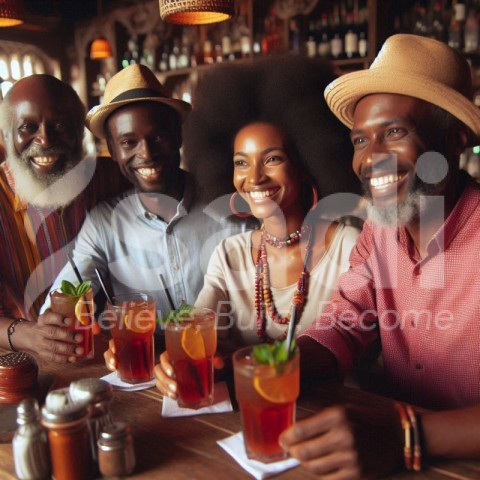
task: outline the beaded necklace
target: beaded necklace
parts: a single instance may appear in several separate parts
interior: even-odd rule
[[[284,317],[279,315],[274,303],[273,297],[270,285],[270,276],[267,255],[265,233],[263,228],[262,231],[259,248],[256,261],[255,286],[255,304],[257,327],[257,335],[263,341],[269,340],[265,330],[266,326],[266,313],[273,322],[284,325],[288,324],[292,315],[292,311],[296,309],[296,314],[295,318],[299,321],[306,301],[306,296],[308,289],[308,278],[307,265],[311,254],[312,234],[312,229],[310,225],[306,224],[301,231],[308,234],[307,244],[305,248],[305,257],[302,272],[297,283],[297,288],[293,296],[289,314]]]
[[[272,235],[266,230],[264,226],[262,226],[262,231],[266,242],[271,245],[278,248],[282,248],[285,246],[289,246],[299,242],[302,237],[310,226],[306,224],[301,227],[301,229],[294,232],[288,235],[282,239]]]

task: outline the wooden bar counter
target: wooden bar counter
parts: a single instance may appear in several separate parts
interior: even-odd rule
[[[247,480],[253,478],[228,455],[216,442],[241,430],[241,421],[239,412],[172,418],[161,417],[162,397],[154,387],[147,390],[132,392],[115,391],[111,407],[114,419],[128,422],[132,428],[137,464],[134,472],[129,478],[135,479],[208,480],[222,479],[235,480]],[[297,403],[297,418],[307,417],[324,406],[348,403],[364,406],[376,406],[384,409],[389,407],[391,400],[355,389],[334,385],[320,385],[309,386],[308,391],[303,391]],[[96,359],[81,363],[62,365],[39,362],[40,375],[51,375],[54,383],[51,388],[67,387],[71,381],[87,377],[101,377],[109,373],[103,363],[103,353],[108,339],[102,334],[95,339]],[[480,479],[480,461],[440,462],[425,466],[421,473],[399,472],[389,477],[393,479]],[[0,442],[0,480],[16,479],[13,463],[11,440],[4,432]],[[298,480],[319,478],[300,466],[276,476],[280,480],[287,479]],[[14,406],[0,405],[0,412],[8,408],[14,413]],[[0,350],[0,354],[8,352]]]

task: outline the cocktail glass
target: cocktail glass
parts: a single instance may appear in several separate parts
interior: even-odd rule
[[[213,401],[213,360],[217,345],[216,322],[216,315],[214,311],[206,308],[194,307],[187,316],[183,316],[177,321],[168,321],[165,326],[165,336],[166,348],[172,364],[178,386],[178,406],[186,408],[197,409],[201,407],[211,405]]]
[[[288,454],[281,447],[278,442],[279,435],[295,421],[295,414],[296,400],[299,394],[299,353],[297,349],[291,359],[278,365],[259,364],[255,359],[252,353],[252,347],[245,347],[235,352],[233,356],[234,378],[236,398],[240,407],[245,448],[248,458],[257,460],[265,463],[269,463],[287,458]]]
[[[90,287],[83,295],[69,295],[64,293],[59,289],[55,290],[50,293],[51,309],[53,312],[72,319],[72,324],[67,328],[83,335],[83,341],[79,344],[83,349],[83,354],[79,356],[80,358],[91,359],[94,357],[94,338],[93,334],[94,314],[94,308],[93,291]]]
[[[111,329],[111,334],[114,342],[116,355],[118,363],[118,373],[121,380],[128,383],[134,384],[146,382],[153,379],[154,356],[154,334],[156,323],[156,301],[152,296],[142,293],[132,293],[113,296],[112,303],[107,302],[106,309],[101,319],[108,322]]]

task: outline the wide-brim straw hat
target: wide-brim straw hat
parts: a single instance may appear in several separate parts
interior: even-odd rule
[[[158,102],[169,106],[178,112],[183,122],[186,118],[191,109],[191,105],[186,102],[171,97],[150,69],[143,65],[134,64],[129,66],[115,74],[107,83],[101,104],[93,108],[87,113],[86,120],[86,126],[96,137],[105,138],[105,131],[104,127],[107,117],[117,109],[132,102],[149,101]]]
[[[328,85],[325,90],[325,98],[332,112],[348,127],[352,129],[354,110],[359,100],[367,95],[379,93],[389,93],[406,95],[424,100],[440,107],[450,113],[471,129],[470,146],[475,144],[480,136],[480,109],[472,102],[473,92],[470,68],[466,60],[455,50],[440,41],[415,35],[398,34],[388,38],[369,69],[345,74]]]

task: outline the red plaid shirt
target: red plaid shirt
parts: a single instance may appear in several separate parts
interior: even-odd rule
[[[396,398],[429,408],[452,408],[480,403],[480,186],[470,181],[456,206],[440,229],[428,244],[426,258],[420,259],[411,238],[404,228],[384,228],[367,221],[350,258],[351,269],[341,276],[338,291],[333,295],[331,303],[303,335],[308,335],[326,347],[335,355],[342,370],[348,371],[374,339],[380,334],[385,371],[391,392]]]

